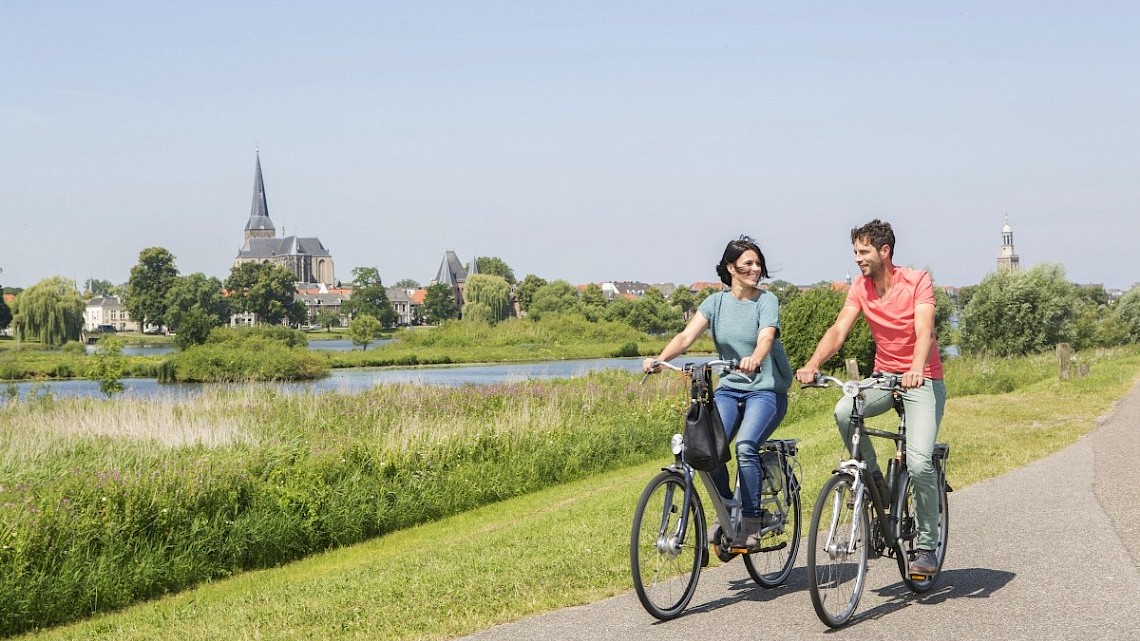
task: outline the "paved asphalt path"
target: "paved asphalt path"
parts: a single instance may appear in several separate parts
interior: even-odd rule
[[[1140,641],[1140,387],[1138,383],[1094,431],[1067,449],[1002,476],[955,491],[950,496],[950,534],[948,556],[937,587],[927,595],[915,596],[902,585],[894,559],[873,559],[856,617],[843,629],[831,632],[814,615],[806,578],[806,548],[802,544],[793,574],[786,585],[769,591],[754,585],[740,560],[701,573],[698,590],[684,616],[660,623],[644,612],[633,591],[586,606],[565,609],[499,626],[465,638],[472,641],[597,640],[601,639],[691,641],[838,639],[848,640],[932,639],[1003,641]],[[805,506],[805,524],[811,507]]]

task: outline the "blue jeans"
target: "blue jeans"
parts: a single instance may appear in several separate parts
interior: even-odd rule
[[[770,391],[743,391],[721,386],[715,390],[714,399],[728,437],[732,440],[735,430],[736,444],[736,455],[743,516],[753,518],[760,516],[760,491],[762,479],[759,451],[759,445],[768,439],[780,423],[787,410],[787,394]],[[721,496],[730,498],[734,495],[729,483],[729,474],[727,465],[723,465],[710,473]]]

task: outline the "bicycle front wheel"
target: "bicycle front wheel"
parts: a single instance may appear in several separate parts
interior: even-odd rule
[[[690,493],[690,499],[686,504],[684,476],[676,472],[663,471],[651,480],[639,499],[632,523],[630,554],[633,583],[640,602],[651,615],[662,620],[675,618],[684,610],[695,592],[701,566],[705,537],[704,513],[695,490]]]
[[[780,586],[787,580],[793,569],[798,550],[802,528],[800,496],[798,490],[798,482],[793,475],[788,475],[779,492],[762,500],[762,505],[781,518],[784,525],[762,536],[760,543],[760,550],[743,556],[744,562],[751,577],[762,587],[769,588]]]
[[[842,473],[833,475],[824,485],[814,508],[808,536],[808,557],[807,561],[809,584],[813,605],[818,617],[828,626],[834,628],[844,626],[853,615],[860,599],[867,572],[868,548],[870,540],[869,525],[866,507],[855,513],[854,477]],[[864,497],[865,507],[870,497]]]
[[[918,530],[913,478],[905,471],[900,475],[899,483],[902,490],[896,499],[893,514],[897,515],[898,539],[901,543],[901,549],[897,555],[900,572],[904,582],[913,592],[921,594],[933,588],[944,561],[946,553],[948,538],[949,517],[947,496],[941,475],[936,474],[936,482],[940,484],[938,495],[938,515],[936,523],[936,539],[935,556],[937,560],[937,569],[935,574],[923,577],[909,574],[909,561],[913,559],[917,551],[917,542]]]

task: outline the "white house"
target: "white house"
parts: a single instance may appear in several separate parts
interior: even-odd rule
[[[95,332],[108,326],[117,331],[138,331],[138,324],[130,319],[128,310],[118,296],[97,296],[86,302],[84,326],[86,332]]]

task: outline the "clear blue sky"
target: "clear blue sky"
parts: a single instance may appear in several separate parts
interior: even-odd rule
[[[1127,288],[1140,277],[1140,4],[1133,2],[571,2],[51,2],[7,0],[0,4],[0,284],[25,287],[51,275],[124,282],[143,247],[166,247],[181,270],[225,277],[239,248],[252,197],[255,148],[260,148],[271,217],[280,232],[319,237],[334,255],[338,278],[350,281],[352,267],[377,266],[386,282],[432,279],[445,251],[502,257],[516,272],[579,283],[608,280],[687,283],[715,279],[713,268],[727,240],[743,232],[758,238],[776,277],[803,284],[854,274],[847,231],[876,216],[894,223],[898,237],[897,262],[931,269],[940,285],[974,284],[993,270],[1007,213],[1023,265],[1060,261],[1072,280]]]

